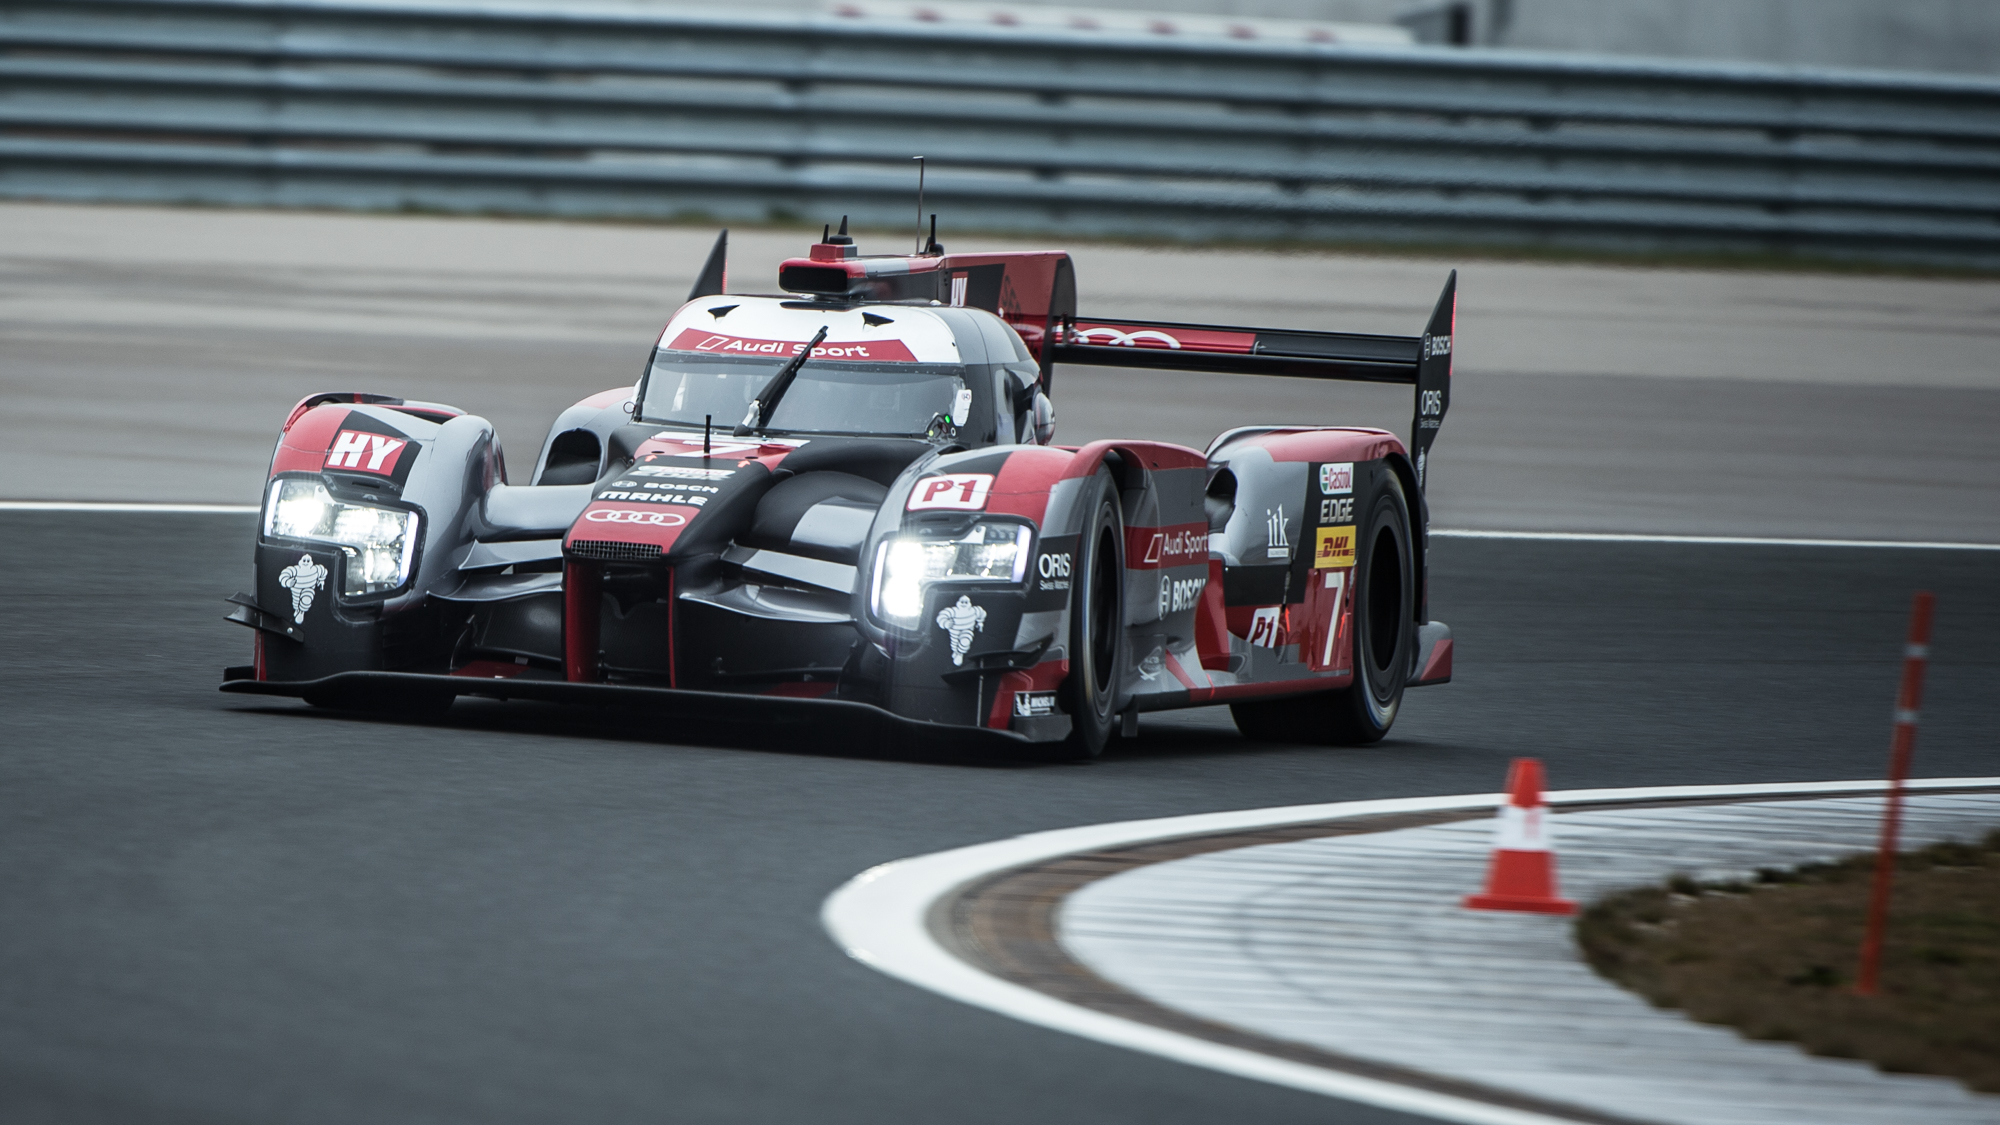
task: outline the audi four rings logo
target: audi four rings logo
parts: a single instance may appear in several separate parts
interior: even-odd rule
[[[1155,341],[1171,349],[1181,349],[1181,342],[1170,334],[1156,330],[1144,329],[1126,332],[1104,327],[1095,327],[1079,331],[1077,335],[1087,343],[1101,343],[1111,346],[1138,346],[1141,340]],[[1100,335],[1106,338],[1101,341],[1092,338]]]
[[[669,527],[681,526],[686,523],[685,516],[670,512],[629,510],[612,510],[600,509],[588,512],[584,518],[591,522],[633,524]]]

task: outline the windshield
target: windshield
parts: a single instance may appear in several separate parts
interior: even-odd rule
[[[961,426],[968,418],[971,396],[961,367],[946,364],[809,362],[803,366],[767,424],[767,429],[800,432],[922,435],[937,415],[944,414]],[[781,359],[713,356],[659,348],[648,378],[640,415],[644,420],[701,425],[710,416],[718,427],[741,423],[750,403],[784,364]]]

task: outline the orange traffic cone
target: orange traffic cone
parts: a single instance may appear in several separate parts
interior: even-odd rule
[[[1550,815],[1543,801],[1543,772],[1539,759],[1519,758],[1512,761],[1507,786],[1508,798],[1499,808],[1495,842],[1484,893],[1466,896],[1463,903],[1467,908],[1572,915],[1576,910],[1576,903],[1558,896],[1554,856],[1550,849]]]

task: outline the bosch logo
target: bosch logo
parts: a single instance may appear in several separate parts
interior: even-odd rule
[[[1159,612],[1163,615],[1191,610],[1197,605],[1208,580],[1204,578],[1163,580],[1159,592]]]
[[[686,524],[686,518],[678,513],[619,509],[612,510],[600,509],[586,513],[585,518],[588,522],[674,527]]]
[[[1076,336],[1085,343],[1133,347],[1140,346],[1140,341],[1152,341],[1171,349],[1180,349],[1182,345],[1178,339],[1168,333],[1151,329],[1143,329],[1127,332],[1105,327],[1095,327],[1076,332]]]
[[[1071,576],[1073,561],[1070,553],[1041,554],[1037,561],[1037,572],[1043,579],[1056,578],[1067,578]]]
[[[1448,356],[1452,354],[1453,337],[1449,335],[1439,335],[1437,336],[1426,336],[1424,350],[1427,357],[1437,357]]]

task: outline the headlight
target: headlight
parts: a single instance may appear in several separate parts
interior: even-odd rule
[[[265,504],[264,535],[336,544],[348,556],[343,592],[350,597],[393,590],[407,582],[416,546],[418,518],[416,512],[335,500],[318,480],[291,478],[273,482]]]
[[[873,608],[878,617],[906,625],[914,624],[924,608],[924,589],[933,582],[960,581],[1022,582],[1029,558],[1032,530],[1026,524],[980,523],[960,538],[932,538],[903,534],[886,539],[878,550],[873,587]]]

